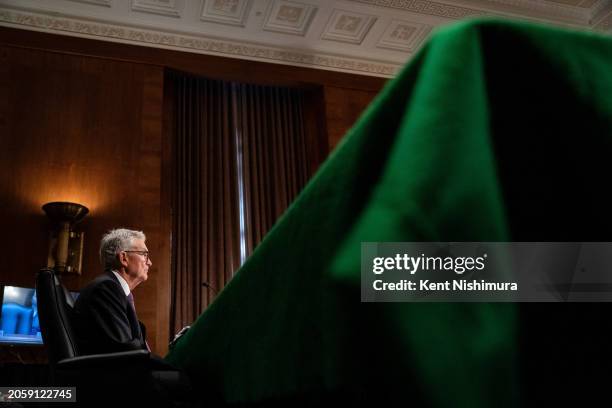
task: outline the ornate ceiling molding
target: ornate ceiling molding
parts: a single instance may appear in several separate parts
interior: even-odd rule
[[[398,9],[419,14],[423,14],[450,19],[460,19],[470,17],[482,16],[488,14],[480,10],[459,6],[455,6],[433,1],[419,0],[351,0],[351,1],[375,6]]]
[[[591,16],[588,8],[582,8],[565,4],[541,1],[513,0],[458,0],[454,1],[446,0],[441,1],[419,0],[351,0],[349,1],[381,7],[393,8],[418,14],[424,14],[442,18],[456,20],[468,17],[484,16],[519,15],[531,19],[563,22],[578,25],[587,25]]]
[[[593,17],[592,23],[595,29],[596,30],[610,33],[612,30],[612,3],[609,3],[604,7],[597,9]]]
[[[321,53],[288,50],[284,48],[261,45],[167,31],[157,29],[153,30],[141,27],[114,24],[100,20],[85,20],[81,18],[74,18],[29,10],[10,9],[6,7],[0,7],[0,25],[19,28],[24,28],[67,35],[148,46],[154,46],[174,50],[275,63],[382,77],[393,77],[402,64],[386,63]]]
[[[610,10],[608,14],[602,18],[597,22],[596,23],[594,27],[596,30],[608,33],[612,33],[612,10]]]
[[[555,20],[583,25],[588,24],[590,17],[590,12],[588,8],[582,8],[566,4],[547,1],[542,1],[538,2],[521,0],[463,0],[466,1],[471,1],[480,6],[484,7],[494,5],[504,5],[509,7],[504,10],[519,15],[523,15],[527,17],[544,17]]]
[[[0,0],[0,25],[32,30],[197,53],[385,77],[392,77],[419,48],[434,28],[464,18],[485,16],[508,17],[547,23],[573,28],[595,30],[612,33],[612,0],[239,0]]]
[[[599,20],[603,14],[607,14],[612,8],[612,2],[608,0],[598,0],[593,4],[591,10],[591,19],[593,22]]]

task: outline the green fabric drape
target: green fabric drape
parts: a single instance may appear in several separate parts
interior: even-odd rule
[[[512,304],[462,304],[360,303],[360,243],[376,241],[482,241],[598,239],[575,220],[560,226],[558,214],[570,212],[577,199],[566,195],[561,185],[568,180],[591,199],[605,169],[588,164],[611,152],[609,140],[612,123],[612,41],[604,37],[520,23],[480,20],[456,24],[438,31],[394,80],[382,91],[300,195],[213,304],[167,357],[222,403],[252,403],[284,400],[353,402],[385,406],[390,404],[447,407],[517,406],[520,381],[517,368],[517,306]],[[584,209],[600,211],[605,203],[581,203]],[[600,226],[612,232],[612,222],[605,220]],[[590,180],[581,171],[595,174]]]

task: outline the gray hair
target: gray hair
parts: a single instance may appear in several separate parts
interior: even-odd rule
[[[100,246],[100,259],[105,271],[118,268],[120,266],[118,261],[117,254],[122,251],[128,250],[132,247],[133,240],[137,239],[142,240],[146,240],[145,234],[141,231],[125,229],[114,229],[105,234],[102,238]]]

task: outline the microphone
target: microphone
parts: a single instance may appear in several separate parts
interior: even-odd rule
[[[202,285],[202,286],[212,290],[215,296],[218,294],[217,290],[211,285],[207,282],[203,282]]]
[[[189,326],[184,326],[174,337],[174,338],[169,344],[169,348],[172,349],[173,349],[176,344],[181,337],[189,330],[191,326],[187,325]]]

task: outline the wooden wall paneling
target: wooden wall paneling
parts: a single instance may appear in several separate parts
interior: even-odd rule
[[[167,352],[168,343],[173,337],[175,333],[170,331],[171,283],[172,241],[172,209],[173,169],[173,153],[174,111],[174,90],[170,81],[166,81],[166,76],[164,75],[163,113],[162,116],[162,153],[161,157],[162,161],[161,196],[161,223],[163,234],[161,238],[161,242],[164,249],[165,258],[160,259],[160,267],[165,269],[168,272],[160,275],[160,281],[158,285],[158,295],[159,303],[158,307],[164,310],[166,320],[159,324],[164,324],[165,332],[161,332],[158,336],[158,349]]]
[[[147,243],[152,256],[153,265],[150,270],[148,281],[140,285],[135,292],[135,298],[140,299],[137,305],[139,316],[148,327],[149,346],[159,354],[164,351],[167,341],[162,341],[163,337],[168,338],[169,310],[160,306],[159,286],[167,282],[170,271],[165,265],[170,250],[163,238],[168,233],[162,229],[161,181],[162,173],[162,129],[163,107],[163,70],[158,67],[142,65],[135,65],[135,71],[142,84],[141,125],[139,141],[138,186],[138,206],[142,228],[147,235]]]
[[[325,116],[327,121],[326,126],[328,135],[329,151],[333,150],[345,134],[354,124],[378,92],[351,88],[343,88],[332,86],[325,86],[324,91]]]
[[[5,100],[0,102],[1,134],[0,143],[0,224],[7,233],[0,236],[0,244],[9,251],[0,279],[2,284],[33,286],[36,271],[45,264],[49,224],[40,206],[49,201],[75,201],[88,206],[91,211],[79,227],[86,233],[82,275],[65,275],[62,280],[71,290],[78,290],[102,271],[98,257],[98,248],[101,235],[109,229],[121,226],[145,230],[149,235],[154,257],[169,258],[168,244],[164,245],[160,209],[163,72],[161,68],[117,61],[11,47],[1,47],[7,64],[3,64],[1,86]],[[141,299],[136,295],[139,314],[152,331],[152,345],[156,347],[160,337],[167,336],[167,330],[155,328],[159,323],[167,325],[167,310],[158,309],[157,285],[167,280],[158,276],[169,271],[156,264],[151,272],[152,280],[141,285],[146,296]]]
[[[0,27],[0,43],[9,44],[21,47],[92,56],[108,59],[154,65],[169,69],[174,69],[210,78],[273,85],[298,86],[310,88],[314,85],[324,86],[325,94],[325,111],[328,116],[327,128],[329,148],[333,148],[374,96],[384,85],[387,79],[307,68],[228,58],[109,42],[21,30],[12,28]]]
[[[304,100],[304,107],[305,133],[308,152],[309,163],[311,174],[314,174],[320,165],[329,154],[329,147],[325,113],[324,104],[324,91],[322,86],[315,86],[306,89]]]

